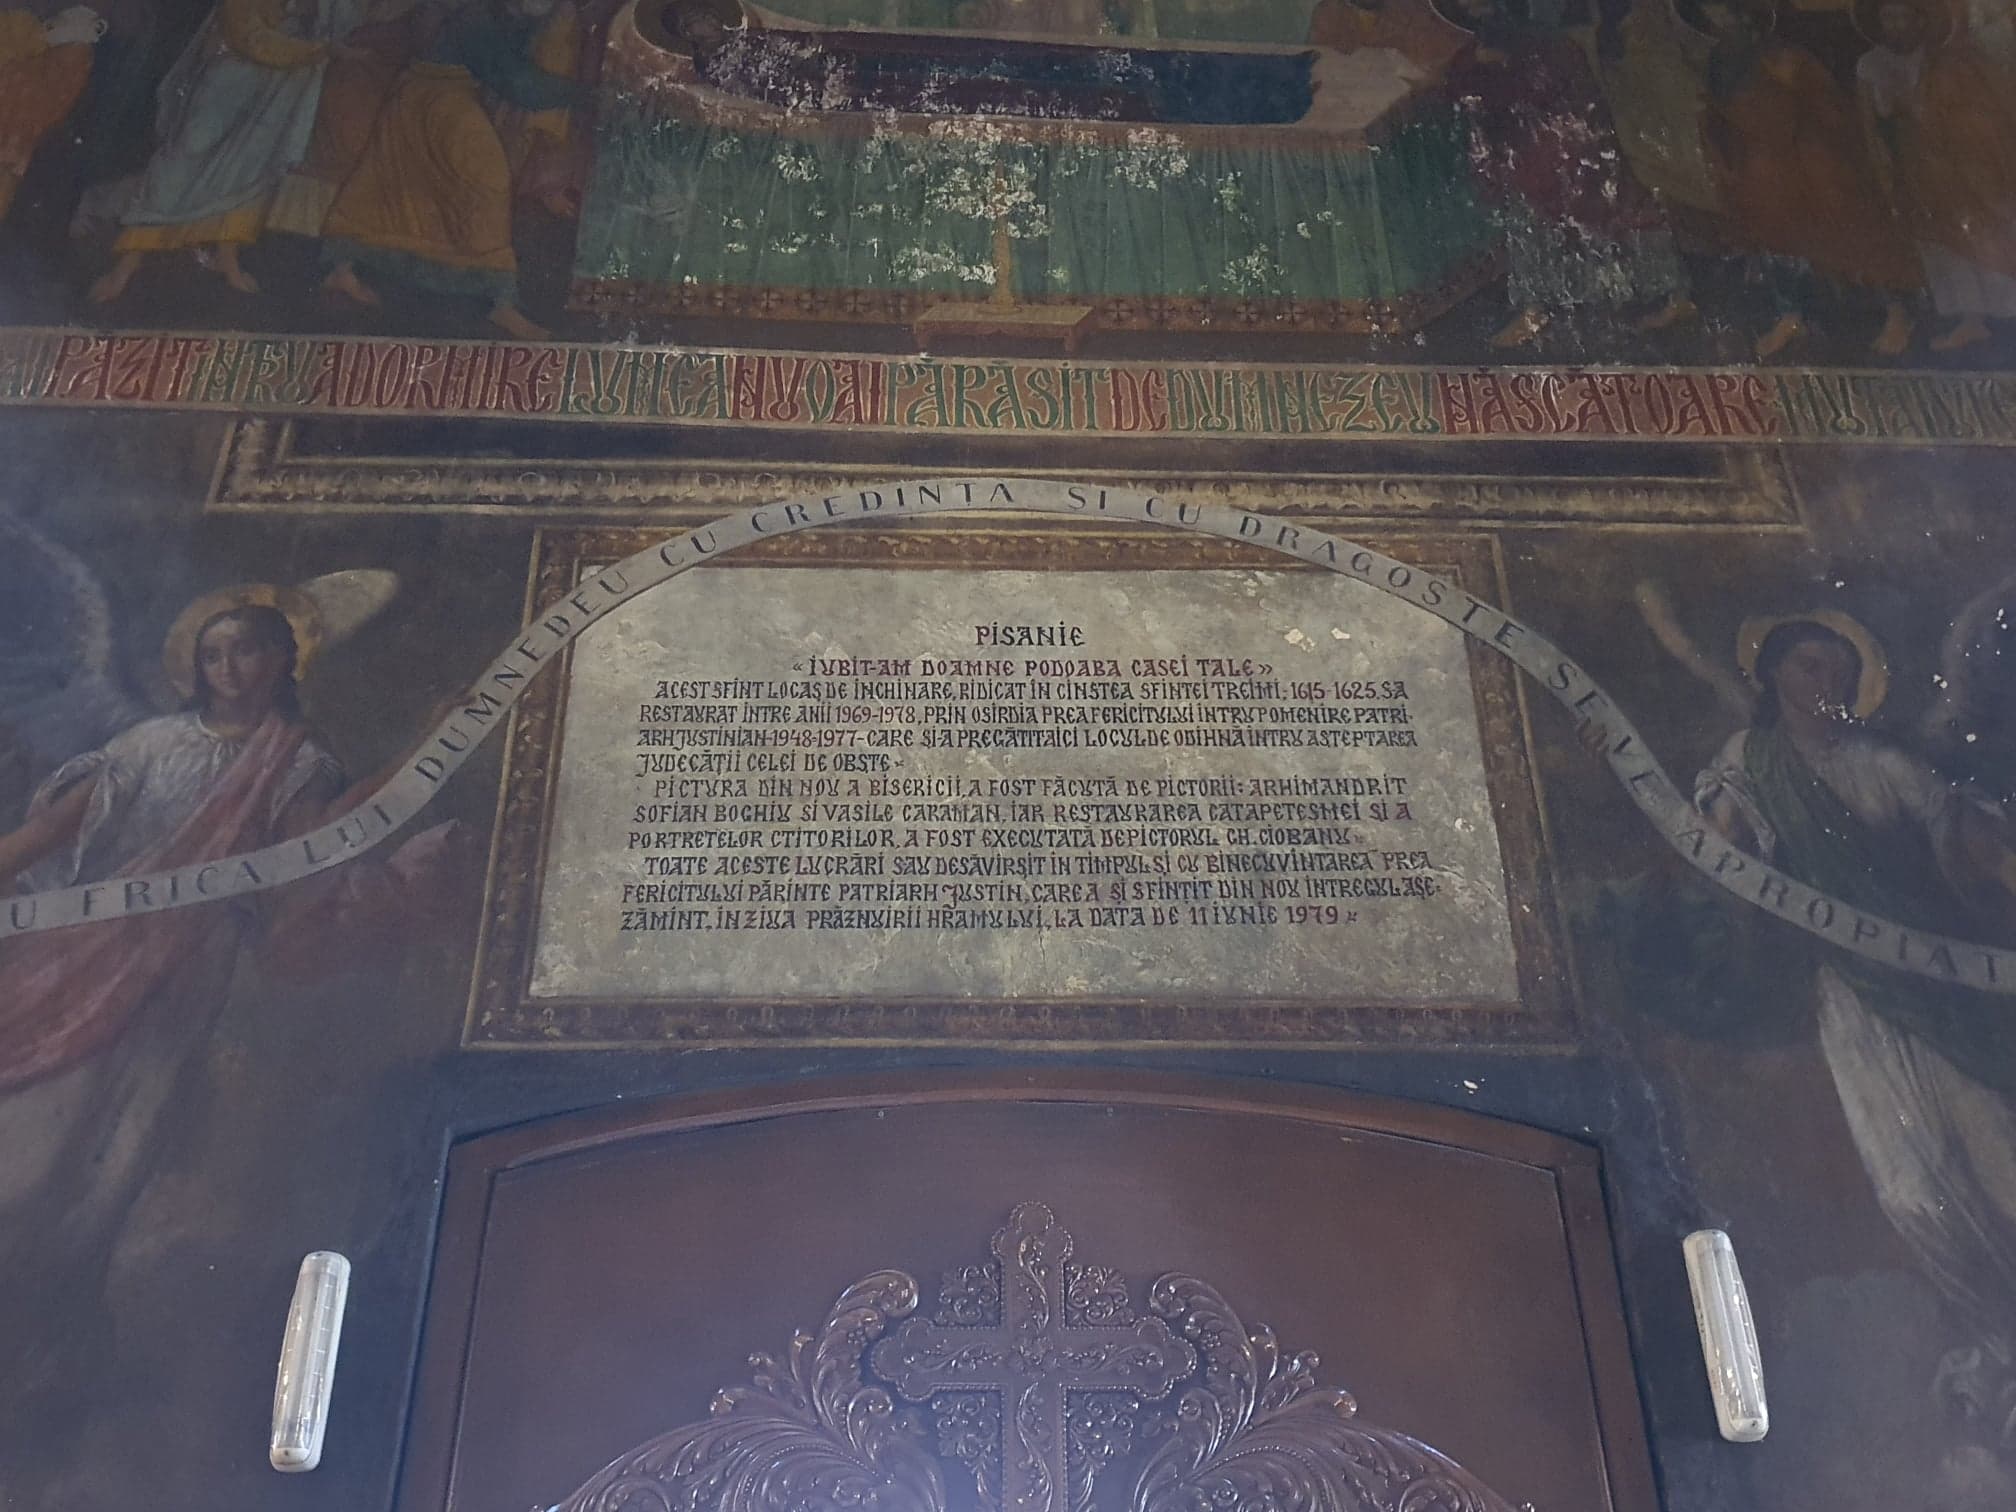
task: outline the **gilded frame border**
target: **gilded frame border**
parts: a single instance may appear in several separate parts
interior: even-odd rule
[[[947,466],[905,466],[899,461],[822,458],[753,461],[734,457],[566,459],[305,452],[298,447],[296,419],[238,416],[224,434],[206,505],[208,512],[313,515],[443,514],[590,525],[705,523],[724,511],[790,496],[844,492],[864,484],[942,476]],[[1505,474],[1488,468],[1409,473],[1381,465],[1379,454],[1339,455],[1335,469],[1307,471],[1179,465],[1155,470],[1066,465],[1029,453],[1026,442],[999,465],[1019,476],[1056,476],[1300,517],[1365,518],[1521,528],[1633,526],[1797,530],[1804,527],[1781,449],[1755,446],[1715,446],[1716,471],[1702,478],[1649,472]]]

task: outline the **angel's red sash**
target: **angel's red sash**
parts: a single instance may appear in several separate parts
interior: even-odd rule
[[[227,904],[201,904],[73,926],[46,934],[21,937],[0,946],[0,1089],[17,1087],[66,1069],[115,1040],[182,963],[200,955],[218,930],[236,931],[240,920]],[[276,714],[268,716],[181,827],[106,879],[108,895],[127,877],[197,865],[256,849],[269,841],[275,798],[304,739],[306,726]],[[201,1011],[202,1005],[169,1003],[167,1011]]]

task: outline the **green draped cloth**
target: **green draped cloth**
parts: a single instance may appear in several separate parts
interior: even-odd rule
[[[1855,815],[1800,755],[1790,738],[1776,725],[1752,729],[1745,743],[1745,774],[1754,798],[1778,835],[1777,865],[1797,879],[1871,915],[1927,933],[1965,933],[1969,912],[1941,870],[1929,835],[1918,825],[1879,830]],[[1897,970],[1832,947],[1824,958],[1867,1008],[1893,1026],[1924,1040],[1970,1075],[2006,1095],[2016,1096],[2016,1006],[1988,995]]]
[[[1283,299],[1356,304],[1423,300],[1431,302],[1494,244],[1450,111],[1425,108],[1379,143],[1319,143],[1297,132],[1280,146],[1188,144],[1176,129],[1146,128],[1135,146],[976,141],[898,133],[820,135],[718,127],[611,101],[597,127],[595,165],[583,212],[574,273],[578,283],[730,285],[750,288],[928,292],[974,299],[990,292],[997,222],[1013,237],[1013,290],[1018,297]]]

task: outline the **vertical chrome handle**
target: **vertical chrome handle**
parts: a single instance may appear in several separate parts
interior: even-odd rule
[[[1729,1442],[1757,1442],[1767,1435],[1769,1420],[1760,1350],[1747,1294],[1730,1239],[1721,1230],[1704,1230],[1688,1235],[1683,1245],[1695,1313],[1720,1432]]]
[[[309,1253],[301,1264],[284,1334],[275,1388],[269,1454],[271,1467],[282,1472],[312,1471],[320,1462],[351,1268],[344,1255],[326,1251]]]

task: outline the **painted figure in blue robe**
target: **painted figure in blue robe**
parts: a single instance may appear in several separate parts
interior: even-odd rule
[[[115,242],[116,263],[91,289],[92,301],[106,304],[122,295],[149,254],[188,248],[239,292],[256,293],[258,287],[240,264],[240,251],[262,233],[273,195],[288,171],[303,159],[312,133],[326,64],[361,17],[361,0],[223,0],[160,86],[156,144]]]

